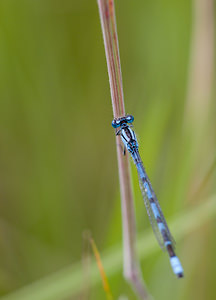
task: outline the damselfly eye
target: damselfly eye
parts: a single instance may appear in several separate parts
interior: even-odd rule
[[[119,120],[115,120],[115,118],[112,122],[112,126],[115,128],[116,128],[120,126],[120,121]]]
[[[134,121],[134,117],[132,115],[128,115],[127,114],[126,119],[128,123],[132,123]]]

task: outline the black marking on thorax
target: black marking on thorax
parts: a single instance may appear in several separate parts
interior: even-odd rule
[[[129,130],[128,126],[124,126],[123,125],[122,130],[128,138],[129,140],[133,140],[133,137],[131,133],[131,130]]]

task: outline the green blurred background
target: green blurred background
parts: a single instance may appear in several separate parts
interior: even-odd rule
[[[83,240],[83,230],[90,229],[101,254],[112,246],[121,250],[122,233],[120,200],[114,131],[111,127],[112,112],[106,63],[98,10],[96,1],[52,0],[0,0],[0,7],[0,234],[0,288],[1,298],[14,300],[23,299],[106,299],[101,282],[87,288],[87,283],[75,291],[72,286],[67,293],[55,292],[64,280],[64,274],[56,278],[51,276],[80,261],[86,250]],[[216,194],[215,181],[216,112],[214,80],[215,61],[210,57],[211,72],[207,91],[202,93],[202,83],[191,88],[193,80],[193,59],[196,55],[197,47],[190,47],[194,40],[194,4],[190,1],[118,0],[116,4],[116,9],[125,97],[126,111],[135,116],[135,127],[140,145],[140,152],[168,222],[178,216],[184,224],[184,212],[190,212]],[[177,239],[177,251],[185,270],[185,279],[177,280],[172,273],[167,256],[154,244],[154,251],[142,259],[142,271],[149,290],[156,299],[215,299],[216,261],[215,216],[210,214],[206,221],[199,225],[199,218],[195,219],[193,230],[188,230],[181,239]],[[138,232],[141,236],[150,228],[137,180],[136,169],[132,166]],[[114,298],[124,295],[131,299],[137,299],[123,278],[121,266],[108,276]],[[40,287],[47,284],[43,277],[49,278],[51,296],[46,296]],[[76,266],[86,279],[90,266],[84,263]],[[210,41],[206,46],[206,59],[209,59],[208,50],[212,46]],[[42,280],[39,288],[29,283]],[[22,287],[24,297],[15,292]],[[205,80],[207,71],[203,70],[200,75]],[[204,96],[197,101],[195,92]],[[191,93],[194,101],[190,103]],[[214,2],[208,0],[199,2]]]

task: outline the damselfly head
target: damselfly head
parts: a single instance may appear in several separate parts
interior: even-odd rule
[[[126,116],[116,119],[115,118],[112,122],[112,126],[115,128],[117,128],[121,126],[126,123],[132,123],[134,121],[134,117],[131,115],[126,115]]]

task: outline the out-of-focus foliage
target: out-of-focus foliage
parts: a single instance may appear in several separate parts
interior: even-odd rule
[[[0,292],[2,296],[80,260],[83,254],[82,232],[86,229],[90,229],[100,252],[121,242],[121,214],[114,132],[111,127],[112,111],[103,43],[96,1],[0,0],[0,7],[0,233]],[[117,20],[123,76],[126,110],[135,116],[135,128],[139,139],[141,155],[165,214],[169,218],[195,207],[208,197],[215,193],[215,170],[214,165],[216,140],[215,135],[216,122],[215,91],[211,92],[211,99],[206,99],[209,113],[201,129],[185,111],[187,106],[188,74],[190,66],[190,46],[192,39],[192,25],[193,7],[191,1],[141,1],[118,0],[116,4]],[[215,223],[209,221],[177,242],[177,250],[185,269],[185,278],[179,282],[173,275],[166,255],[158,251],[149,256],[142,261],[143,274],[152,295],[157,299],[215,299],[214,283],[216,275],[215,256]],[[135,168],[132,166],[138,232],[143,232],[149,225],[139,189]],[[123,279],[122,270],[109,279],[115,299],[120,295],[127,295],[132,299],[137,299]],[[74,299],[85,299],[80,296],[87,293],[87,299],[106,299],[101,285],[99,284],[88,292],[78,294]],[[209,171],[206,181],[201,185]],[[202,114],[196,118],[202,119]]]

